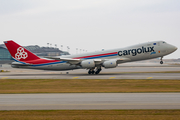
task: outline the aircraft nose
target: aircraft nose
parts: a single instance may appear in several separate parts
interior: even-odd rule
[[[172,46],[174,47],[174,51],[176,51],[178,48],[176,46]]]
[[[170,45],[170,49],[174,51],[176,51],[178,48],[176,46],[172,45]]]
[[[178,49],[175,45],[175,50],[177,50]]]

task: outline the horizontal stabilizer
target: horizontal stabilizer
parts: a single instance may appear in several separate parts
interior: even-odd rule
[[[23,64],[19,62],[12,62],[11,66],[12,65],[23,66],[31,66],[33,64]]]

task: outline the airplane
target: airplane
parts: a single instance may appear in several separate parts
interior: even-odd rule
[[[13,41],[14,40],[10,40],[6,41],[3,42],[6,46],[15,62],[12,62],[11,66],[14,68],[22,68],[33,69],[50,70],[54,70],[61,71],[65,70],[84,69],[88,69],[88,74],[99,74],[102,69],[101,70],[102,67],[107,68],[114,68],[118,66],[118,64],[120,64],[128,62],[138,61],[156,58],[161,58],[160,64],[163,64],[162,58],[166,55],[170,54],[177,50],[177,47],[174,46],[169,44],[164,41],[158,41],[148,42],[131,46],[123,48],[112,49],[110,50],[102,50],[104,51],[86,53],[74,55],[59,56],[49,57],[43,58],[39,57],[26,49]]]

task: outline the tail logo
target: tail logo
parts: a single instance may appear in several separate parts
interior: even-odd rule
[[[27,52],[24,51],[24,48],[20,47],[17,49],[17,53],[15,54],[15,58],[19,60],[22,59],[20,58],[26,59],[28,56]]]

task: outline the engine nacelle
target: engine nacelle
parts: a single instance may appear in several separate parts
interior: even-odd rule
[[[85,60],[81,62],[82,69],[83,68],[94,68],[95,67],[95,63],[94,60]]]
[[[108,68],[113,68],[117,67],[117,64],[116,60],[108,60],[110,61],[106,61],[103,63],[103,67]]]

